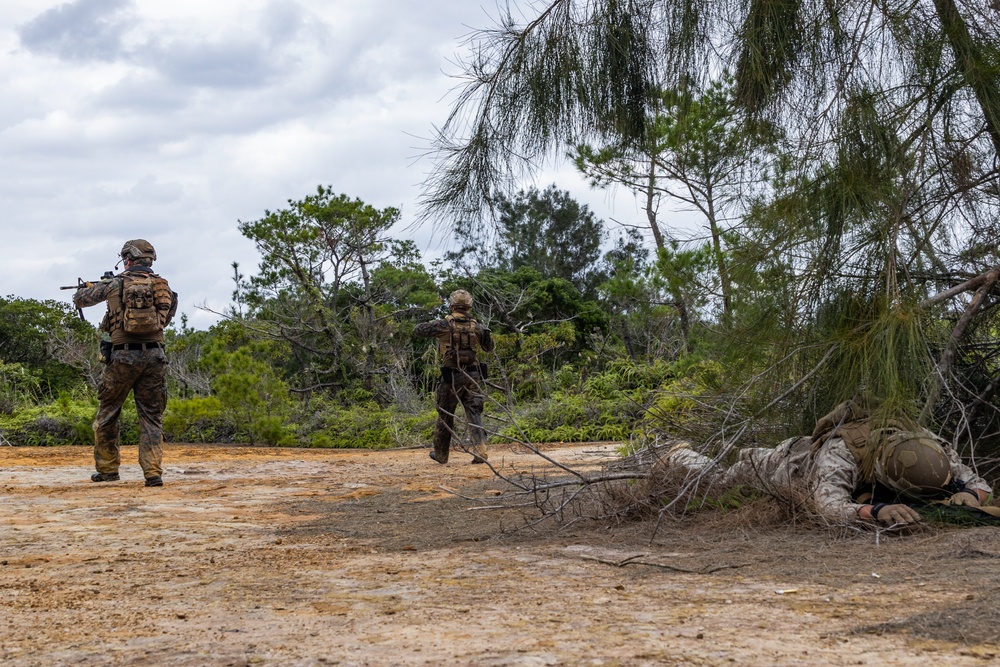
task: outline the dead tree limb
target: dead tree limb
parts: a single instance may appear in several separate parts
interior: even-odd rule
[[[990,279],[990,276],[996,272],[996,267],[990,270],[944,291],[927,298],[918,304],[920,307],[924,308],[946,300],[961,293],[977,289]],[[994,283],[997,279],[993,278]]]
[[[1000,279],[1000,265],[982,276],[983,280],[969,304],[956,324],[945,348],[937,365],[933,384],[919,418],[919,423],[926,424],[940,395],[940,391],[950,373],[953,360],[959,344],[969,325],[982,306],[990,292]]]

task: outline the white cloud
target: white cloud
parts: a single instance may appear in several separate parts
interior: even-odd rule
[[[29,51],[51,55],[67,60],[115,60],[120,56],[124,34],[134,22],[133,7],[131,0],[77,0],[52,7],[16,29],[21,43]]]
[[[0,293],[39,299],[67,299],[56,287],[111,269],[124,240],[145,237],[157,247],[157,268],[181,295],[181,307],[195,327],[208,327],[217,317],[198,309],[201,304],[224,310],[233,291],[231,262],[238,261],[244,273],[253,273],[259,260],[252,244],[238,233],[237,220],[252,220],[313,192],[320,183],[379,207],[402,207],[402,226],[411,225],[428,162],[413,159],[427,148],[421,141],[449,112],[449,57],[463,49],[459,42],[472,26],[490,25],[480,6],[456,0],[372,0],[362,3],[344,0],[173,0],[166,2],[111,0],[7,0],[0,22],[0,215],[4,237],[0,250]],[[601,200],[575,175],[562,173],[560,185],[588,203]],[[441,247],[429,228],[408,228],[405,235],[432,252]]]

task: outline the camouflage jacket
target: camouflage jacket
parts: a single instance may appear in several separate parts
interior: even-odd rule
[[[153,341],[163,343],[163,332],[152,336],[140,338],[131,337],[118,327],[112,327],[111,307],[113,302],[120,305],[121,298],[119,294],[121,281],[117,278],[127,272],[123,272],[112,279],[104,280],[78,290],[73,297],[74,306],[78,308],[84,308],[96,305],[103,302],[108,302],[108,310],[99,328],[110,335],[112,343],[142,342]],[[171,302],[166,313],[166,325],[170,322],[176,313],[178,302],[176,293],[171,291]],[[153,273],[151,268],[143,266],[133,266],[126,271],[132,273]]]
[[[436,338],[440,340],[448,337],[452,335],[452,328],[447,319],[443,318],[428,322],[420,323],[416,325],[414,332],[416,336],[424,338]],[[490,330],[477,321],[476,324],[476,338],[480,349],[486,352],[491,352],[494,348],[494,342]]]
[[[833,437],[813,454],[811,437],[802,437],[786,440],[773,449],[750,449],[742,451],[740,461],[727,473],[771,492],[782,487],[805,494],[807,500],[818,514],[838,523],[857,520],[859,510],[865,503],[857,502],[856,495],[862,485],[860,473],[854,458],[841,437]],[[981,490],[988,494],[992,492],[990,486],[963,463],[952,446],[946,444],[945,449],[951,462],[951,475],[960,487]]]

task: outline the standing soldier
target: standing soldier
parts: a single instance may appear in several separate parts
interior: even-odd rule
[[[415,329],[415,335],[426,338],[437,338],[442,361],[441,378],[436,391],[436,407],[438,415],[430,458],[443,465],[448,461],[457,404],[461,401],[470,426],[472,463],[485,463],[487,458],[486,435],[482,420],[485,398],[483,383],[486,378],[486,366],[478,361],[477,354],[479,348],[489,353],[495,347],[489,330],[468,315],[473,305],[470,293],[461,289],[452,293],[449,298],[451,314],[442,319],[418,324]]]
[[[73,298],[74,306],[81,308],[107,301],[107,312],[99,328],[110,337],[110,346],[102,346],[103,359],[106,364],[98,385],[99,408],[94,423],[96,473],[90,477],[93,482],[119,481],[120,449],[119,421],[122,407],[129,393],[133,392],[139,420],[139,461],[147,487],[162,486],[162,418],[166,403],[166,358],[163,331],[177,311],[177,295],[170,290],[167,281],[153,272],[150,266],[157,256],[153,247],[147,240],[137,239],[126,242],[120,252],[125,271],[115,277],[78,290]]]

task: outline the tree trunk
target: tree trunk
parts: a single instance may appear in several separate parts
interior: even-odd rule
[[[965,82],[973,91],[982,109],[986,126],[994,145],[995,150],[1000,157],[1000,90],[997,85],[997,78],[993,73],[980,45],[970,35],[967,24],[959,13],[955,0],[933,0],[945,35],[953,51],[959,68]]]
[[[657,214],[654,208],[656,175],[655,177],[656,165],[656,159],[651,157],[647,182],[646,197],[647,197],[646,208],[647,219],[658,251],[664,249],[664,240],[657,221]]]
[[[721,232],[716,220],[711,181],[707,180],[706,192],[707,208],[707,217],[709,222],[712,241],[713,251],[719,275],[723,302],[723,312],[727,323],[729,322],[731,313],[731,282],[723,250],[721,244]]]

